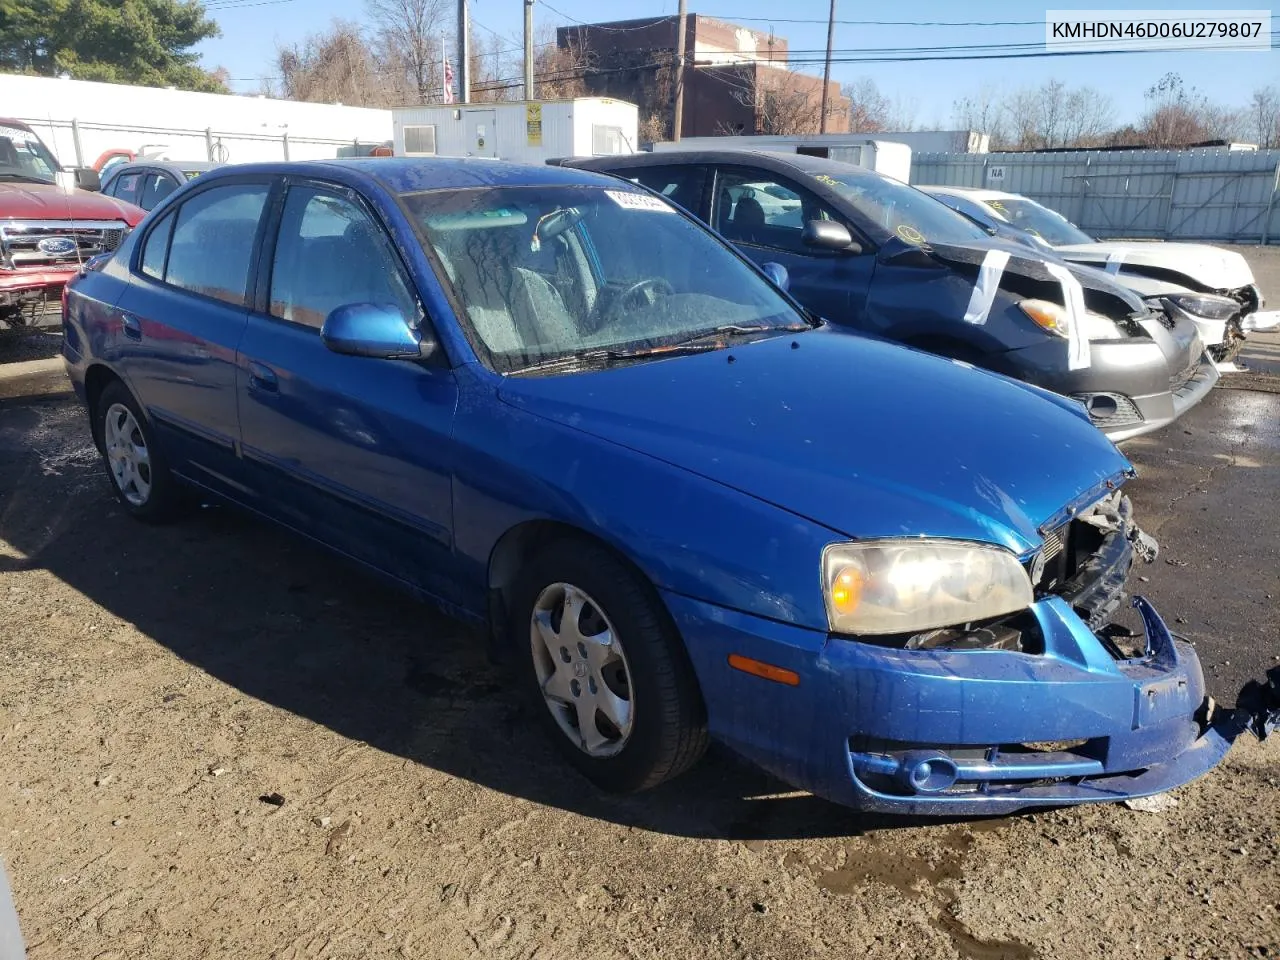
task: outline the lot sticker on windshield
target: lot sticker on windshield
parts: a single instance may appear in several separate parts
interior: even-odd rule
[[[674,209],[661,200],[648,194],[623,191],[605,190],[605,194],[621,207],[629,209],[657,212],[674,212]]]
[[[902,223],[896,228],[896,232],[899,238],[912,245],[923,246],[927,245],[927,241],[922,232],[910,224]]]

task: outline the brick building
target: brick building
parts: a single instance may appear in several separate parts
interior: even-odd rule
[[[822,79],[789,70],[786,38],[691,13],[685,20],[687,58],[682,136],[710,136],[724,134],[780,134],[817,133],[820,127]],[[674,89],[673,70],[678,38],[678,17],[669,16],[563,27],[557,30],[557,45],[583,63],[586,94],[629,100],[640,107],[641,140],[669,138]],[[849,130],[849,101],[840,95],[838,83],[831,83],[828,100],[828,132],[841,133]]]

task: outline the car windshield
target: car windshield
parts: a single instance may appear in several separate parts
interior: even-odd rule
[[[862,217],[906,242],[916,244],[938,243],[963,245],[987,238],[987,233],[972,222],[929,195],[891,178],[856,170],[848,174],[818,173],[814,178],[846,199]]]
[[[405,195],[404,202],[441,262],[473,334],[497,370],[508,372],[551,364],[558,359],[660,356],[677,345],[713,349],[738,336],[769,336],[773,331],[807,329],[810,324],[785,298],[713,235],[653,195],[619,182],[616,186],[537,186],[434,191]]]
[[[53,183],[60,166],[34,133],[24,129],[0,124],[0,179],[26,179]]]
[[[1094,239],[1086,234],[1060,214],[1029,199],[1020,197],[1001,197],[984,201],[987,205],[1017,227],[1043,240],[1053,246],[1094,243]]]

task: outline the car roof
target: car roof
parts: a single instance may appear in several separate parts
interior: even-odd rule
[[[117,175],[121,172],[127,172],[149,168],[160,168],[167,169],[172,172],[197,171],[206,172],[224,165],[208,161],[192,161],[149,159],[137,159],[129,162],[112,165],[107,172],[111,176]]]
[[[369,157],[300,161],[284,161],[223,166],[210,173],[211,177],[251,174],[322,176],[324,170],[334,174],[352,174],[376,181],[392,193],[412,193],[440,189],[462,189],[492,186],[616,185],[617,181],[613,178],[583,170],[554,166],[481,158],[417,158],[403,157],[375,158]]]
[[[919,185],[916,187],[926,193],[946,195],[963,196],[976,200],[983,201],[1002,199],[1017,199],[1020,195],[1002,191],[980,188],[965,187],[946,185]]]

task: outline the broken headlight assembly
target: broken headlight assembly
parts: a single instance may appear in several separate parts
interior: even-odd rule
[[[1025,315],[1046,331],[1063,338],[1070,337],[1070,321],[1067,311],[1062,305],[1049,301],[1037,299],[1021,300],[1018,305]],[[1082,319],[1083,328],[1086,338],[1091,341],[1123,339],[1135,334],[1126,331],[1119,322],[1103,315],[1087,310]]]
[[[855,636],[908,635],[990,620],[1028,608],[1035,601],[1030,576],[1014,554],[994,545],[954,540],[906,539],[828,544],[822,556],[823,588],[830,632]]]
[[[1213,295],[1197,294],[1175,294],[1163,297],[1167,303],[1182,310],[1191,315],[1210,320],[1229,320],[1240,311],[1240,304],[1230,298]]]

